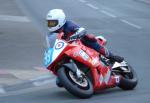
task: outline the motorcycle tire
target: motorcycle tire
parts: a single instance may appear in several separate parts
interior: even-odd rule
[[[56,81],[56,85],[60,88],[64,87],[63,86],[62,83],[61,83],[59,78],[57,76]]]
[[[131,90],[135,88],[138,82],[137,74],[136,73],[134,69],[129,65],[128,66],[128,67],[130,71],[131,72],[126,75],[122,75],[122,77],[118,86],[119,87],[123,89],[124,90]]]
[[[88,98],[90,98],[93,94],[93,87],[91,82],[87,77],[86,79],[88,83],[87,87],[83,88],[82,89],[79,85],[72,81],[70,77],[69,76],[69,71],[72,71],[70,69],[63,67],[62,67],[57,71],[58,77],[60,80],[65,89],[69,91],[69,92],[75,96],[76,96],[83,99]]]

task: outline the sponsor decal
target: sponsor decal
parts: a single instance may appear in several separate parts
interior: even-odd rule
[[[80,54],[77,52],[76,52],[72,55],[75,57],[76,57]]]
[[[58,42],[55,46],[56,51],[57,50],[63,48],[64,44],[64,42],[60,41],[62,42]]]
[[[108,84],[109,81],[111,76],[111,70],[110,72],[109,68],[107,72],[104,76],[101,74],[99,79],[100,83],[101,83],[105,82],[103,83]]]
[[[95,66],[98,64],[99,60],[97,57],[92,60],[92,65],[96,65]]]
[[[99,79],[101,85],[102,84],[104,79],[102,75],[101,74]]]
[[[80,49],[79,54],[86,62],[89,58],[89,57],[83,50],[81,50]]]

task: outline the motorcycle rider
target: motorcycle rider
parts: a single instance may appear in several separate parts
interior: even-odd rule
[[[122,62],[124,59],[125,58],[115,55],[108,50],[104,47],[100,45],[97,41],[96,37],[95,36],[91,34],[87,34],[85,28],[81,27],[78,26],[78,25],[71,21],[66,20],[66,18],[65,14],[62,9],[53,9],[49,11],[46,18],[48,26],[48,31],[49,29],[50,33],[57,33],[64,32],[64,34],[63,39],[68,40],[73,39],[80,36],[81,38],[82,43],[87,46],[95,50],[104,56],[112,61]]]

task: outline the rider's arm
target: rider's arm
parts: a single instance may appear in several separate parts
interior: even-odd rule
[[[81,37],[86,34],[86,32],[85,28],[79,26],[75,23],[71,21],[68,22],[69,25],[68,25],[72,32],[75,32],[69,37],[75,37],[76,36]]]
[[[77,35],[81,37],[85,35],[86,33],[86,32],[85,28],[81,27],[77,28],[75,33],[73,34],[76,35]]]

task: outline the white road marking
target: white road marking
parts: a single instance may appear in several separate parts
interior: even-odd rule
[[[6,92],[1,86],[0,89],[0,94],[5,94]]]
[[[138,29],[142,29],[142,27],[138,25],[132,23],[126,20],[122,19],[121,20],[121,21],[129,25]]]
[[[88,6],[92,8],[93,9],[98,10],[99,8],[93,5],[88,3],[89,4],[85,4]]]
[[[104,10],[101,10],[102,13],[113,18],[114,18],[118,17],[113,14]]]
[[[30,81],[37,81],[42,79],[51,78],[52,77],[49,73],[49,75],[40,76],[36,78],[30,79]]]
[[[33,82],[33,85],[36,86],[40,86],[45,85],[49,83],[51,83],[55,81],[55,79],[50,79],[52,80],[47,80],[41,81],[37,82],[39,81],[35,82]]]
[[[4,15],[0,15],[0,20],[4,21],[8,21],[19,22],[30,22],[29,18],[28,18],[25,16],[16,16]]]
[[[49,70],[44,67],[33,67],[34,69],[40,71],[49,72]]]
[[[80,2],[84,3],[88,2],[85,0],[79,0]]]
[[[150,1],[148,0],[138,0],[145,3],[150,4]]]

